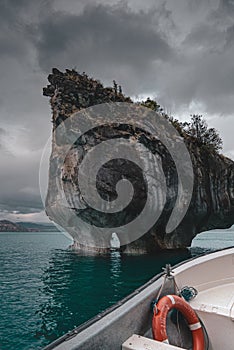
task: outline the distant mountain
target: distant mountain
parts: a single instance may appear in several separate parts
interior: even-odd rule
[[[19,222],[15,223],[8,220],[0,220],[0,232],[54,232],[58,231],[58,230],[55,225],[48,223],[43,223],[23,222]]]
[[[20,225],[7,220],[0,220],[0,232],[21,232],[26,230]]]

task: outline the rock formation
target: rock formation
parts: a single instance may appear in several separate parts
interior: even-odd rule
[[[165,229],[169,217],[174,205],[178,188],[178,181],[175,166],[170,156],[159,140],[156,140],[142,130],[135,129],[128,125],[117,125],[111,128],[106,126],[105,130],[98,128],[85,136],[85,140],[75,145],[74,152],[82,153],[82,157],[92,148],[93,144],[115,137],[120,137],[148,145],[161,159],[167,186],[167,194],[166,203],[162,214],[154,226],[143,236],[137,240],[121,248],[124,252],[150,252],[162,249],[184,248],[190,246],[193,238],[200,232],[216,228],[224,229],[234,224],[234,162],[218,153],[199,146],[193,138],[185,134],[183,136],[192,161],[194,173],[194,188],[189,208],[183,220],[175,230],[168,234]],[[73,70],[68,70],[64,73],[54,68],[48,78],[50,84],[43,89],[43,95],[49,96],[52,109],[52,116],[53,130],[74,113],[88,107],[107,102],[132,102],[130,98],[124,96],[120,87],[114,82],[114,87],[104,87],[99,81],[89,78],[85,73],[80,74]],[[50,189],[47,196],[46,209],[48,216],[53,219],[53,207],[57,207],[57,198],[56,177],[59,175],[65,187],[70,185],[75,195],[79,196],[79,184],[77,178],[78,165],[76,156],[71,155],[68,163],[63,165],[62,170],[59,161],[62,145],[59,144],[59,140],[53,135],[50,163],[49,185]],[[108,167],[103,170],[100,179],[97,179],[97,186],[105,199],[115,196],[115,184],[121,176],[121,163],[112,168],[110,177]],[[126,174],[135,185],[139,187],[138,195],[130,211],[118,218],[114,218],[116,226],[125,220],[130,220],[132,216],[137,215],[137,211],[145,202],[144,190],[137,181],[133,172]],[[85,247],[79,244],[79,233],[77,233],[74,244],[78,248],[85,249]],[[85,214],[86,218],[93,213],[87,210]],[[79,228],[73,227],[72,232],[78,232]],[[61,216],[66,214],[61,211]]]

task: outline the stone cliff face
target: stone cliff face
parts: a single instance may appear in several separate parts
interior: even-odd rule
[[[155,140],[142,130],[126,125],[116,125],[112,127],[99,128],[87,134],[82,142],[76,144],[68,160],[62,165],[59,161],[64,145],[60,144],[55,134],[52,141],[52,152],[50,162],[49,187],[46,203],[46,210],[49,217],[54,220],[54,208],[58,209],[58,192],[55,179],[60,178],[65,190],[69,187],[69,191],[74,191],[74,197],[80,195],[77,174],[78,167],[84,156],[91,149],[93,145],[112,138],[122,137],[133,142],[139,142],[150,147],[161,159],[163,171],[166,179],[167,191],[166,203],[162,214],[153,227],[143,236],[137,240],[121,248],[126,252],[150,252],[166,248],[184,248],[190,246],[192,239],[201,231],[217,228],[227,228],[234,224],[234,162],[227,158],[197,145],[194,139],[187,135],[184,139],[192,161],[194,174],[194,185],[191,202],[188,211],[179,226],[170,233],[166,233],[165,227],[174,205],[178,188],[176,169],[170,156],[159,140]],[[132,102],[130,98],[123,95],[120,87],[115,84],[113,88],[104,88],[100,82],[90,78],[85,74],[80,74],[73,70],[68,70],[64,73],[54,68],[48,78],[50,84],[42,91],[45,96],[49,96],[52,109],[53,131],[74,113],[88,107],[107,102]],[[115,185],[121,177],[122,165],[121,161],[110,168],[105,168],[97,181],[97,186],[105,199],[115,197]],[[130,211],[118,217],[110,218],[116,227],[125,221],[129,221],[143,206],[145,201],[144,190],[136,178],[135,171],[128,170],[126,175],[138,190],[137,195]],[[83,249],[87,249],[79,241],[80,227],[74,227],[70,227],[74,240],[74,246]],[[69,209],[75,211],[75,204],[72,198]],[[84,214],[85,218],[93,215],[88,209]],[[60,208],[60,218],[67,214]],[[92,220],[102,220],[106,225],[105,219],[96,217]],[[59,218],[56,223],[61,224]]]

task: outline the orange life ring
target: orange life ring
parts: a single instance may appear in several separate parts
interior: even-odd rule
[[[192,333],[193,341],[193,350],[204,350],[205,346],[204,333],[198,317],[195,312],[187,302],[180,297],[173,295],[168,295],[161,298],[157,304],[154,309],[154,313],[152,323],[153,339],[163,342],[168,342],[168,339],[166,329],[166,321],[167,315],[170,310],[175,308],[183,314],[187,321],[190,329]]]

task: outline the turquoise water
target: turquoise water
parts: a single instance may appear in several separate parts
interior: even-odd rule
[[[67,249],[72,241],[61,233],[0,233],[0,350],[23,350],[40,349],[58,337],[97,314],[134,290],[160,271],[166,263],[174,264],[205,251],[234,245],[234,233],[230,231],[223,233],[213,231],[199,235],[194,242],[191,251],[178,251],[164,252],[151,256],[122,256],[116,252],[104,257],[87,257],[81,256]]]

